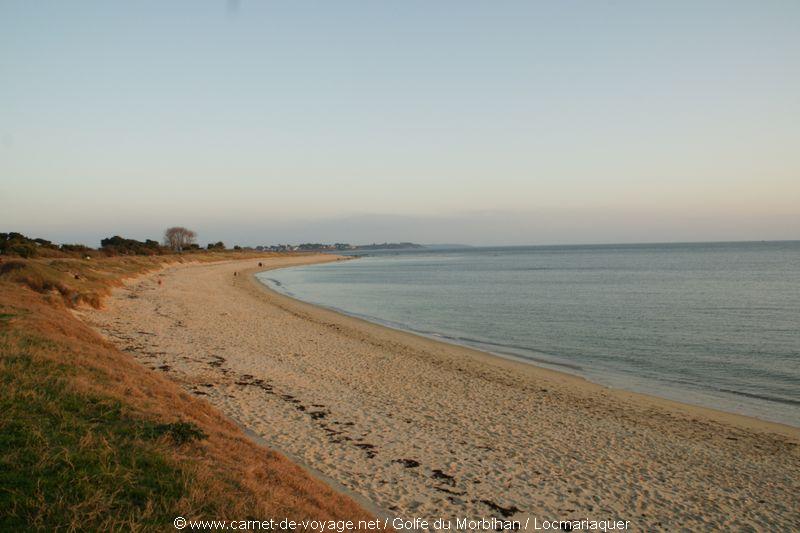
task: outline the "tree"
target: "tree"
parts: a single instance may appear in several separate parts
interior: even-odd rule
[[[185,249],[190,247],[190,245],[195,243],[196,236],[195,232],[184,227],[171,227],[166,230],[164,234],[164,245],[175,252],[180,252]]]

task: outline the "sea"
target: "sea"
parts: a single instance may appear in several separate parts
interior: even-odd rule
[[[499,247],[456,247],[374,251],[353,260],[268,271],[257,275],[262,282],[283,294],[380,324],[577,375],[606,386],[643,393],[800,427],[800,241],[778,242],[693,243]]]

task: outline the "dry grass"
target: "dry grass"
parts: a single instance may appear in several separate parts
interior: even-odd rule
[[[122,279],[157,267],[176,258],[114,258],[86,260],[21,260],[22,266],[0,265],[0,491],[0,529],[60,529],[145,530],[169,528],[173,517],[231,519],[307,518],[368,520],[369,515],[350,499],[338,494],[280,455],[255,444],[209,404],[184,392],[175,384],[146,369],[102,339],[65,309],[79,304],[100,305],[103,295]]]
[[[210,262],[241,259],[245,257],[264,257],[275,254],[259,254],[248,252],[215,252],[213,253],[194,253],[183,255],[143,256],[119,256],[107,257],[95,254],[94,256],[23,259],[5,259],[0,262],[0,280],[24,285],[37,292],[46,295],[49,301],[61,300],[66,307],[75,307],[83,304],[100,308],[103,299],[115,286],[119,286],[124,280],[173,263],[200,262]]]

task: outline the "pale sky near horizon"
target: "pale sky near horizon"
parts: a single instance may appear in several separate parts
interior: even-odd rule
[[[549,1],[257,2],[253,1],[35,2],[0,0],[0,230],[96,245],[101,237],[117,234],[139,238],[159,238],[164,226],[181,224],[198,230],[202,244],[220,239],[243,244],[312,241],[368,242],[389,240],[509,244],[777,239],[800,239],[800,1]]]

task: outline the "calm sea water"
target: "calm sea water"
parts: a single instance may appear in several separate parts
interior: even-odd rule
[[[258,275],[263,282],[293,297],[395,327],[574,373],[599,383],[800,426],[800,242],[726,243],[485,248],[378,253],[351,261],[270,271]]]

